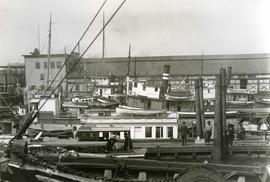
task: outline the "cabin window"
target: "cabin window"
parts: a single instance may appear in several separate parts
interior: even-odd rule
[[[98,116],[104,116],[104,114],[105,113],[102,112],[98,113]]]
[[[167,127],[167,136],[170,138],[174,137],[173,136],[173,127]]]
[[[137,88],[137,82],[134,82],[134,88]]]
[[[240,89],[247,89],[247,79],[240,79]]]
[[[78,91],[80,90],[79,84],[76,84],[75,86],[75,90]]]
[[[35,65],[36,69],[40,69],[40,62],[36,62]]]
[[[54,69],[55,67],[55,62],[51,62],[51,68]]]
[[[163,136],[163,127],[156,127],[156,138],[162,138]]]
[[[57,68],[60,69],[62,64],[60,63],[62,62],[57,62]]]
[[[151,109],[151,100],[148,100],[147,103],[147,109]]]
[[[47,69],[48,67],[48,66],[47,62],[44,62],[44,69]]]
[[[145,137],[147,138],[151,138],[152,136],[152,127],[145,127]]]
[[[44,74],[40,74],[40,80],[44,80]]]

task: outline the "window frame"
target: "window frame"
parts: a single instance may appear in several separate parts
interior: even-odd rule
[[[36,69],[40,69],[40,62],[35,62],[35,67]]]
[[[145,138],[152,138],[152,127],[145,127]],[[149,134],[149,132],[150,132],[150,133]]]

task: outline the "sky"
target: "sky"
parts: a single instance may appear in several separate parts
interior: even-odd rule
[[[270,5],[270,0],[146,0],[127,0],[124,5],[106,28],[105,35],[105,57],[117,57],[128,56],[128,48],[131,43],[131,56],[158,56],[181,55],[216,54],[270,53],[270,13],[269,9]],[[22,55],[26,55],[39,47],[42,53],[47,54],[48,44],[49,17],[52,13],[52,37],[51,54],[64,53],[65,48],[69,53],[73,48],[87,26],[103,2],[103,0],[0,0],[0,65],[5,65],[17,62],[24,63]],[[102,27],[102,12],[96,20],[83,41],[80,43],[82,52]],[[102,40],[100,36],[90,49],[86,52],[85,57],[102,57]],[[105,14],[105,19],[108,20],[113,12],[122,1],[120,0],[108,0],[103,10]],[[38,42],[38,31],[40,39]]]

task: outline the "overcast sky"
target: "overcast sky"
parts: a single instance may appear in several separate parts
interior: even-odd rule
[[[188,55],[195,54],[216,54],[259,53],[270,53],[270,13],[269,9],[270,5],[270,0],[146,0],[128,0],[110,24],[106,30],[106,44],[105,57],[127,56],[129,42],[132,46],[132,56]],[[23,55],[28,54],[38,47],[38,25],[40,32],[40,48],[43,53],[47,53],[47,44],[49,24],[49,15],[51,12],[53,17],[52,32],[52,53],[64,53],[64,46],[69,52],[73,48],[75,44],[103,1],[101,0],[0,0],[0,61],[1,65],[16,62],[23,62]],[[81,44],[81,49],[84,49],[89,42],[102,26],[102,14],[100,14],[85,40]],[[87,52],[86,57],[100,57],[102,53],[102,42],[99,38],[94,46]],[[121,2],[120,0],[109,0],[104,9],[107,20]]]

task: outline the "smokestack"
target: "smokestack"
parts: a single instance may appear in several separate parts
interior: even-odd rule
[[[167,94],[168,86],[169,79],[170,73],[170,65],[164,65],[163,69],[162,80],[162,94],[163,96],[166,92]]]

